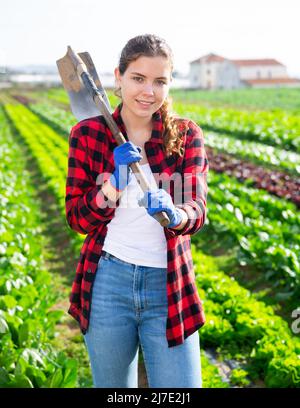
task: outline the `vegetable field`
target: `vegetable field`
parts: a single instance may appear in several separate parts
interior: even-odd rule
[[[203,388],[262,387],[300,388],[300,110],[300,89],[284,89],[252,90],[238,91],[171,91],[174,112],[195,121],[204,130],[205,146],[209,161],[207,219],[203,229],[191,237],[197,287],[204,305],[207,322],[200,330]],[[77,322],[67,314],[69,294],[84,237],[70,229],[65,218],[65,185],[67,169],[68,139],[71,127],[77,122],[71,112],[67,95],[63,89],[26,89],[16,88],[0,92],[0,387],[57,388],[88,388],[93,386],[87,352]],[[139,387],[148,387],[141,350],[139,356]],[[120,101],[111,92],[107,92],[113,109]]]

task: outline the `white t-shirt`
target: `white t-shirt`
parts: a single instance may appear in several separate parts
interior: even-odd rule
[[[114,216],[111,221],[107,224],[107,233],[102,249],[111,254],[127,262],[144,266],[167,268],[167,243],[163,227],[151,216],[147,212],[146,208],[138,206],[138,201],[144,194],[135,177],[132,173],[131,181],[121,195],[119,206],[116,208]],[[151,170],[150,164],[146,163],[141,166],[148,181],[152,188],[156,189],[157,185]]]

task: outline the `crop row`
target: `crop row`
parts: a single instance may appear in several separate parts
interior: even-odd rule
[[[232,136],[208,131],[204,132],[205,144],[221,152],[229,153],[234,156],[249,160],[256,163],[266,166],[266,167],[277,168],[298,176],[300,175],[300,154],[278,148],[253,141],[245,140],[238,140]]]
[[[235,107],[252,110],[285,111],[292,113],[298,114],[300,110],[300,88],[276,88],[264,89],[247,88],[249,89],[223,90],[210,90],[209,92],[206,90],[191,90],[171,89],[171,95],[174,100],[179,102],[190,103],[209,106]],[[53,96],[57,91],[61,94],[60,89],[54,90],[53,88],[52,93]]]
[[[264,190],[276,196],[293,202],[300,209],[300,197],[299,193],[300,187],[300,178],[294,177],[277,169],[267,169],[264,167],[253,163],[253,161],[243,160],[224,152],[216,152],[211,148],[206,145],[206,151],[209,163],[209,168],[218,173],[224,173],[250,186]]]
[[[217,174],[211,171],[209,177],[208,218],[210,231],[220,237],[225,235],[231,239],[233,244],[238,245],[239,251],[237,255],[240,265],[252,265],[263,273],[267,280],[275,285],[278,298],[295,299],[300,295],[300,268],[299,264],[300,254],[300,215],[294,204],[270,195],[261,190],[248,187],[224,174]]]
[[[67,158],[66,154],[67,148],[67,143],[60,138],[52,129],[42,123],[38,118],[22,105],[5,105],[5,109],[16,129],[22,136],[25,140],[33,154],[33,155],[37,160],[41,170],[51,187],[59,201],[62,207],[64,200],[65,190],[63,187],[66,179],[67,163]]]
[[[255,111],[253,112],[224,108],[210,108],[184,103],[174,103],[174,110],[180,115],[188,117],[198,123],[202,128],[215,131],[229,133],[240,139],[244,138],[248,140],[252,139],[266,144],[278,147],[285,150],[289,150],[300,153],[300,117],[296,115],[290,115],[284,111],[270,112]]]
[[[62,133],[66,136],[70,134],[71,128],[78,122],[72,113],[68,111],[58,107],[54,104],[47,102],[40,102],[38,103],[33,103],[29,105],[29,109],[37,115],[46,123],[53,127],[60,133]]]
[[[0,194],[0,341],[0,387],[19,387],[23,388],[44,387],[73,387],[76,382],[76,373],[77,361],[67,358],[63,352],[58,352],[51,347],[50,342],[54,335],[55,326],[62,316],[62,311],[49,310],[57,300],[51,275],[44,267],[43,246],[44,241],[41,232],[40,210],[30,176],[25,167],[23,152],[12,137],[11,132],[2,108],[0,108],[0,181],[3,188]]]
[[[206,316],[206,323],[200,330],[200,338],[204,347],[215,347],[226,359],[234,358],[240,362],[240,371],[244,371],[249,379],[256,380],[260,378],[264,380],[267,387],[285,388],[292,387],[300,388],[300,340],[292,331],[288,324],[275,314],[271,306],[266,306],[262,301],[257,301],[250,291],[240,286],[234,279],[221,272],[216,266],[213,258],[205,255],[198,251],[196,245],[192,242],[192,253],[195,271],[196,281]]]

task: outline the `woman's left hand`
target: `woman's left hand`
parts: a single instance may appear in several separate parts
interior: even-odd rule
[[[156,190],[151,190],[145,192],[143,197],[138,201],[139,206],[144,206],[150,216],[152,216],[159,212],[165,211],[170,219],[170,223],[166,226],[169,228],[174,228],[181,224],[183,217],[181,212],[178,208],[174,206],[171,196],[163,189],[158,189]]]

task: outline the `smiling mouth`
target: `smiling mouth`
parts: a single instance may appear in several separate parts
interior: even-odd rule
[[[145,106],[149,106],[153,104],[155,102],[149,102],[136,100],[137,102]]]

